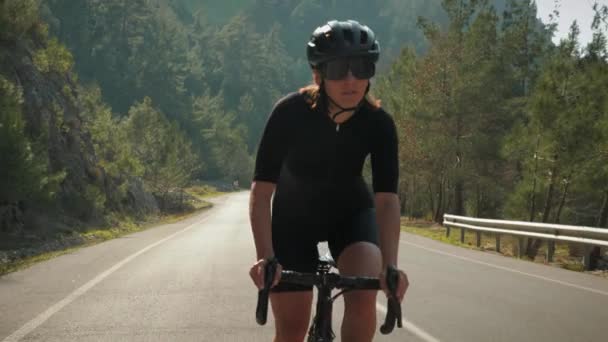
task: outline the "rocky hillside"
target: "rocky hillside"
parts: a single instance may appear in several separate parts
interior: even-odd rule
[[[17,128],[10,133],[23,134],[22,142],[27,143],[25,150],[32,150],[31,157],[20,158],[15,151],[22,151],[24,146],[12,146],[10,141],[2,141],[2,152],[7,154],[1,160],[12,166],[16,163],[24,167],[21,172],[29,172],[32,166],[26,162],[34,157],[39,160],[42,171],[29,179],[21,179],[24,183],[37,184],[32,191],[2,191],[0,198],[0,235],[6,237],[40,236],[63,230],[71,230],[86,222],[102,221],[103,212],[99,208],[112,206],[117,185],[115,181],[107,176],[96,155],[90,133],[86,129],[81,116],[82,106],[77,78],[72,72],[73,61],[70,52],[55,39],[49,36],[47,26],[39,19],[35,2],[29,1],[2,1],[2,5],[6,12],[0,15],[0,79],[3,83],[0,94],[3,103],[18,102],[13,122],[23,121],[22,133]],[[144,192],[140,182],[131,182],[127,189],[129,201],[120,205],[142,213],[148,213],[158,210],[153,197]],[[2,121],[6,122],[11,114],[8,110],[4,109]],[[10,175],[1,182],[11,182]],[[23,189],[21,185],[15,189]]]

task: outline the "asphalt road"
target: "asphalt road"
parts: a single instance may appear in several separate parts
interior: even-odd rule
[[[0,277],[0,341],[271,341],[273,334],[272,317],[266,326],[260,327],[255,322],[256,291],[248,278],[247,271],[255,256],[247,215],[248,191],[216,197],[214,208],[181,222],[158,227],[76,251],[36,265],[26,270]],[[404,303],[404,327],[387,336],[378,335],[376,341],[608,341],[608,280],[597,277],[456,247],[404,233],[401,239],[400,266],[407,271],[411,284]],[[342,306],[339,302],[335,308],[335,328],[339,327]],[[382,320],[386,300],[379,296],[379,325]]]

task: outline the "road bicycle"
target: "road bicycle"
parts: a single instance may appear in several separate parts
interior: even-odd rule
[[[330,271],[337,268],[331,256],[325,255],[320,257],[316,273],[303,273],[286,270],[282,270],[280,283],[298,285],[313,286],[317,288],[317,298],[315,314],[308,332],[308,342],[329,342],[334,340],[335,335],[332,328],[332,315],[333,303],[338,297],[346,292],[354,290],[380,290],[380,282],[378,278],[345,276]],[[399,328],[402,328],[401,306],[395,295],[399,279],[399,273],[394,267],[388,266],[386,273],[386,283],[389,290],[388,303],[388,308],[384,323],[380,328],[381,334],[388,334],[392,332],[396,323]],[[264,288],[259,290],[256,311],[256,320],[258,324],[263,325],[267,322],[268,301],[271,285],[275,275],[278,261],[274,258],[268,260],[265,267]],[[335,289],[342,290],[332,297],[332,292]]]

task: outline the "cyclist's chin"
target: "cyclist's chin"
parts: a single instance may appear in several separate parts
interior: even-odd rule
[[[360,94],[356,93],[352,94],[340,94],[339,96],[338,103],[341,107],[348,108],[357,106],[359,103],[363,98],[364,97]]]

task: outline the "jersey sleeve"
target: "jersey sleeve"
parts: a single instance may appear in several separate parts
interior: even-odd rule
[[[290,128],[289,111],[285,98],[278,102],[273,109],[268,118],[258,147],[253,178],[254,181],[264,181],[276,183],[278,179],[282,165],[284,159],[289,145]]]
[[[391,116],[383,111],[375,114],[379,115],[377,128],[373,138],[371,154],[372,177],[373,189],[375,193],[380,192],[385,192],[398,193],[399,166],[398,153],[398,138],[395,124]]]

